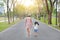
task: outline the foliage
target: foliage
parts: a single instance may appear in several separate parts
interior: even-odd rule
[[[56,9],[53,9],[53,14],[51,15],[56,16]]]

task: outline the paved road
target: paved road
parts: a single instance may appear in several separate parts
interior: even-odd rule
[[[49,27],[47,27],[49,26],[43,23],[39,22],[40,26],[39,24],[39,33],[37,37],[35,37],[33,31],[31,33],[31,37],[29,38],[27,38],[25,28],[24,22],[25,22],[23,19],[22,21],[17,24],[16,24],[13,26],[9,28],[2,32],[0,32],[0,40],[60,40],[60,32],[58,32],[58,31],[53,29]],[[32,18],[33,22],[37,20],[33,19]]]

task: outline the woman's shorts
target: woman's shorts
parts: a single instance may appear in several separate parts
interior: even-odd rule
[[[38,29],[34,29],[34,32],[38,32]]]

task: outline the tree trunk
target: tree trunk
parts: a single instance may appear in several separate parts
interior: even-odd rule
[[[7,0],[7,12],[8,22],[10,25],[10,20],[9,9],[9,0]]]
[[[46,24],[46,14],[44,12],[44,21]]]
[[[51,22],[52,17],[52,13],[50,13],[52,12],[48,13],[48,24],[52,24],[52,20]]]
[[[60,11],[58,14],[58,22],[60,28]]]
[[[47,0],[45,0],[46,4],[47,11],[48,15],[48,24],[50,24],[51,20],[50,21],[50,17],[51,19],[49,9],[48,7],[48,3]]]
[[[12,3],[13,1],[13,23],[14,21],[15,9],[14,11],[15,4],[17,0],[13,0]]]
[[[14,22],[14,8],[13,8],[13,22]],[[13,6],[14,7],[14,6]]]
[[[48,2],[49,1],[45,0],[47,9],[48,15],[48,24],[52,24],[52,20],[50,19],[52,19],[52,15],[53,7],[52,0],[49,0],[50,4],[50,10],[48,6]]]
[[[13,17],[12,18],[14,23],[14,7],[15,5],[14,0],[12,0],[13,10]]]

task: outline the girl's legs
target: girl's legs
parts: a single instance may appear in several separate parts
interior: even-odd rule
[[[38,35],[38,30],[35,30],[34,34],[36,38]]]

